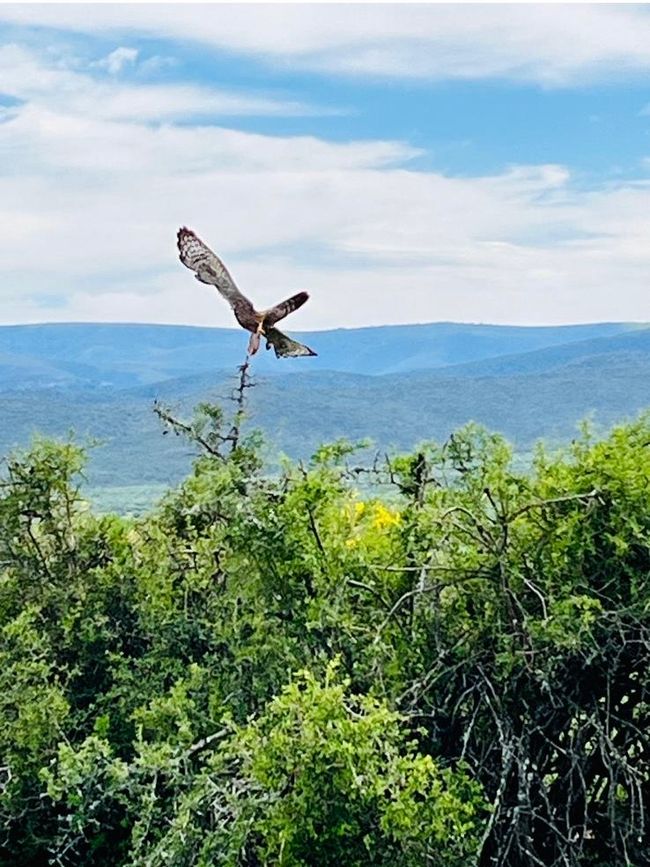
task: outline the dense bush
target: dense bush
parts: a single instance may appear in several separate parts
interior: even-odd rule
[[[592,443],[587,432],[562,455],[538,453],[531,473],[517,473],[506,442],[472,426],[414,453],[362,466],[345,443],[323,447],[307,466],[289,464],[275,477],[264,473],[255,439],[242,440],[216,407],[203,407],[194,423],[167,422],[203,448],[191,476],[143,520],[93,515],[76,488],[84,457],[74,445],[39,442],[28,452],[8,459],[0,493],[0,863],[7,865],[218,865],[240,867],[259,865],[608,865],[648,863],[650,602],[650,424],[645,418]]]

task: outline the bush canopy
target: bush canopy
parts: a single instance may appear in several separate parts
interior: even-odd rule
[[[441,444],[425,443],[413,453],[364,462],[347,442],[323,446],[306,465],[287,462],[279,473],[265,471],[257,439],[240,435],[241,405],[233,425],[218,406],[203,405],[188,423],[159,410],[170,429],[189,437],[200,450],[191,475],[143,518],[94,514],[79,492],[84,453],[72,443],[41,442],[6,459],[0,497],[0,864],[16,867],[52,864],[62,867],[258,867],[529,865],[642,865],[650,862],[649,807],[650,751],[650,421],[646,416],[595,442],[587,430],[560,454],[537,449],[532,468],[518,471],[504,439],[469,425]]]

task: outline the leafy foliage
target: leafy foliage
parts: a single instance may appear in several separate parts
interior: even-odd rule
[[[84,456],[75,446],[44,441],[8,459],[0,492],[0,863],[4,865],[129,865],[133,867],[299,865],[585,865],[640,864],[648,862],[650,606],[650,421],[645,417],[595,442],[588,431],[561,455],[538,450],[531,473],[517,473],[506,441],[475,426],[464,428],[441,444],[425,443],[414,453],[363,463],[347,442],[321,447],[308,464],[288,463],[273,476],[265,471],[257,438],[240,436],[241,402],[233,423],[219,407],[204,406],[190,423],[161,410],[166,425],[204,448],[190,476],[153,511],[139,519],[93,515],[76,487]]]

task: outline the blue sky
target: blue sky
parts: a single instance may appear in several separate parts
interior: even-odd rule
[[[313,298],[293,319],[294,329],[442,320],[535,324],[605,320],[648,320],[650,257],[650,9],[632,5],[264,5],[10,5],[0,5],[0,213],[7,243],[0,246],[0,322],[102,320],[227,325],[232,321],[225,305],[178,264],[173,241],[178,224],[191,225],[224,259],[240,286],[262,305],[305,287]]]

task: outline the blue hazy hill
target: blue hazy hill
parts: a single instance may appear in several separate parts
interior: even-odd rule
[[[517,354],[508,354],[440,368],[435,370],[435,376],[448,377],[502,376],[516,374],[542,373],[560,367],[577,363],[583,366],[587,364],[596,367],[604,363],[608,357],[626,357],[630,364],[634,356],[638,356],[640,360],[650,359],[650,327],[642,327],[612,335],[580,340]]]
[[[135,386],[224,369],[233,369],[244,358],[247,336],[241,329],[206,328],[185,326],[74,323],[18,326],[0,326],[0,389],[20,389],[24,387],[109,388]],[[265,374],[331,370],[372,376],[416,370],[428,370],[529,352],[592,339],[606,339],[635,330],[638,326],[622,323],[606,323],[564,326],[529,327],[441,323],[290,333],[313,347],[319,354],[317,358],[277,360],[272,352],[261,351],[255,359],[256,370]]]
[[[444,439],[457,427],[474,420],[506,435],[522,451],[541,437],[555,444],[574,435],[578,421],[589,415],[601,429],[650,407],[650,328],[621,323],[543,328],[439,324],[343,330],[301,335],[322,354],[316,359],[279,360],[264,351],[253,359],[252,371],[257,387],[249,393],[246,427],[263,429],[271,460],[281,452],[303,458],[325,441],[371,437],[379,448],[409,449],[423,439]],[[161,400],[184,418],[199,401],[224,401],[231,393],[247,339],[240,330],[137,325],[53,325],[0,328],[0,454],[27,443],[36,432],[64,438],[73,429],[81,442],[98,441],[102,444],[91,450],[88,479],[95,490],[107,490],[112,507],[127,508],[129,490],[137,491],[138,502],[150,502],[152,492],[179,481],[189,470],[192,451],[181,439],[161,436],[161,428],[152,411],[153,399]]]

